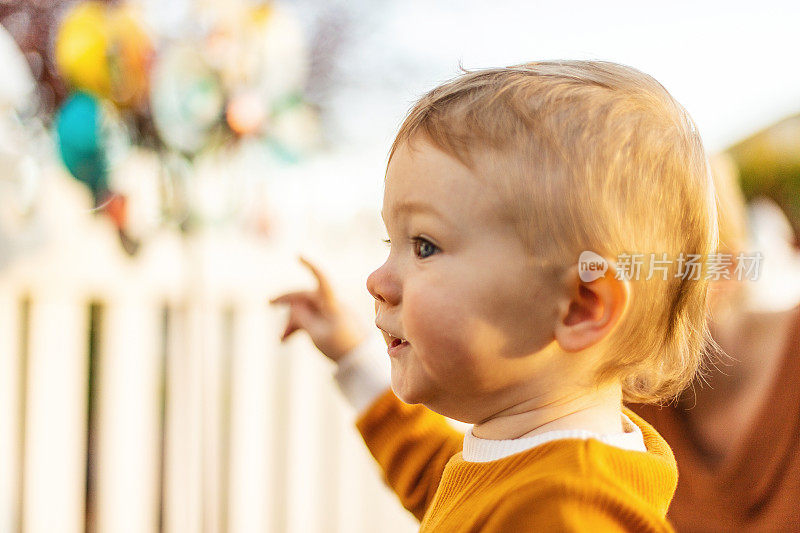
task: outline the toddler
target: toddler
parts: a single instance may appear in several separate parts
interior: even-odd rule
[[[467,72],[429,92],[411,108],[392,146],[386,173],[382,212],[390,248],[387,261],[369,276],[366,287],[375,299],[376,323],[388,348],[390,378],[382,363],[387,359],[340,304],[322,271],[304,260],[319,282],[318,290],[284,294],[272,301],[291,306],[284,339],[300,328],[306,330],[319,349],[338,364],[337,383],[359,412],[356,426],[403,505],[421,521],[421,531],[670,531],[665,515],[676,486],[677,470],[669,446],[649,424],[623,406],[623,401],[656,402],[676,396],[694,377],[710,340],[706,323],[707,277],[686,275],[688,256],[705,257],[717,248],[715,196],[701,139],[687,113],[657,81],[635,69],[607,62],[554,61]],[[441,415],[472,425],[465,435],[454,430]]]

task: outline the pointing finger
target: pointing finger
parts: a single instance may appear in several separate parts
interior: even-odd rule
[[[326,301],[332,299],[332,289],[328,280],[324,273],[304,257],[300,255],[299,260],[308,268],[309,268],[317,280],[319,285],[319,292]]]
[[[271,299],[269,304],[292,304],[296,303],[300,301],[307,301],[311,300],[314,295],[314,293],[307,291],[297,291],[283,294]]]
[[[290,335],[299,329],[298,325],[290,321],[287,325],[281,337],[280,341],[282,342],[286,340]]]

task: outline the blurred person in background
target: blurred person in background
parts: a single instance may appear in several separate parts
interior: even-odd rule
[[[756,200],[748,209],[738,183],[738,169],[728,156],[718,156],[712,165],[718,195],[720,242],[720,252],[735,255],[756,250],[762,251],[764,271],[758,281],[730,279],[711,282],[711,334],[727,355],[710,362],[704,374],[675,403],[667,406],[635,405],[631,408],[652,424],[668,441],[678,462],[679,482],[668,516],[678,531],[784,531],[800,529],[800,405],[800,255],[791,242],[797,240],[781,210],[769,200]]]

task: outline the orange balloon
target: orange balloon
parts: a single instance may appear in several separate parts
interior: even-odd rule
[[[266,120],[266,111],[265,106],[261,98],[257,95],[253,93],[243,93],[232,98],[228,104],[226,112],[226,119],[230,128],[239,135],[247,135],[255,133],[263,129],[264,124]]]

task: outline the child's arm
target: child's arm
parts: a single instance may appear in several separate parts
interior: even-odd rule
[[[402,505],[421,521],[432,502],[447,464],[451,457],[462,450],[464,435],[449,425],[443,417],[418,404],[414,405],[405,404],[394,395],[391,389],[387,389],[370,408],[359,416],[356,425],[371,453],[382,468],[385,481],[399,497]]]
[[[456,430],[441,416],[420,405],[408,405],[399,400],[390,389],[388,358],[380,355],[386,353],[386,343],[370,338],[341,359],[335,377],[340,388],[351,403],[359,412],[356,425],[369,449],[383,470],[385,481],[399,497],[404,507],[421,520],[432,501],[447,461],[462,449],[464,435]]]
[[[432,500],[448,460],[462,449],[463,434],[454,429],[443,417],[420,405],[408,405],[396,398],[390,388],[389,365],[385,343],[365,334],[365,329],[336,298],[328,281],[319,269],[306,260],[301,258],[317,279],[319,286],[317,290],[288,293],[275,298],[270,302],[290,305],[290,317],[281,342],[298,330],[306,330],[314,343],[323,354],[338,364],[336,379],[340,388],[359,413],[356,425],[369,449],[383,470],[386,481],[398,495],[404,507],[421,520]]]

